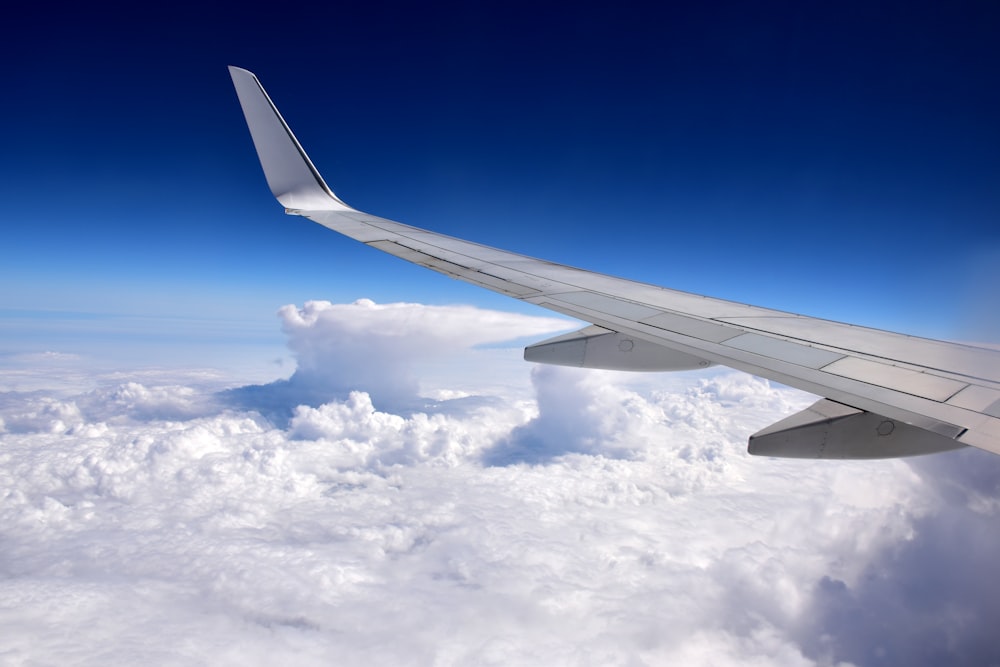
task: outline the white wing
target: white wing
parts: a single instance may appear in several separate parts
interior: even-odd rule
[[[524,358],[536,362],[629,370],[677,370],[719,363],[827,397],[809,408],[750,437],[751,454],[813,458],[879,458],[929,453],[970,445],[1000,454],[1000,351],[921,338],[818,319],[672,290],[547,262],[402,224],[355,210],[336,197],[326,185],[252,72],[231,66],[230,71],[271,191],[291,215],[300,215],[382,251],[464,281],[586,321],[596,325],[526,348]]]

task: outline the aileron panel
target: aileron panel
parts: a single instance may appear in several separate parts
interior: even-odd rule
[[[570,293],[550,294],[549,298],[585,308],[600,313],[607,314],[633,321],[637,321],[660,314],[660,312],[646,306],[590,292],[568,292]]]
[[[642,319],[641,323],[669,331],[674,332],[712,342],[719,343],[733,338],[742,334],[742,330],[736,327],[720,325],[709,321],[671,313],[663,313],[655,316]]]
[[[818,348],[794,342],[752,333],[747,333],[726,341],[725,345],[731,347],[773,358],[809,368],[818,369],[840,359],[844,359],[844,354]]]
[[[949,404],[998,417],[1000,417],[1000,391],[986,387],[975,385],[970,385],[948,400]]]
[[[823,371],[876,386],[941,402],[946,401],[967,386],[967,384],[943,377],[855,357],[846,357],[823,368]]]

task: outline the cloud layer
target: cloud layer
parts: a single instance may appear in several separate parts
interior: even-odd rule
[[[495,375],[508,372],[496,355],[467,346],[557,326],[469,308],[465,320],[418,305],[359,304],[315,304],[283,313],[300,372],[342,396],[295,406],[281,423],[197,387],[124,381],[70,397],[43,392],[0,394],[0,662],[56,664],[383,664],[776,665],[987,664],[1000,658],[994,631],[1000,597],[994,580],[1000,476],[997,458],[977,451],[942,454],[908,462],[813,462],[752,459],[744,453],[747,434],[809,403],[812,397],[739,373],[720,371],[665,378],[660,389],[637,388],[622,374],[539,367],[530,372],[534,398],[496,389]],[[392,411],[377,398],[427,394],[394,364],[412,368],[421,354],[458,348],[473,361],[485,391],[449,401],[421,410]]]

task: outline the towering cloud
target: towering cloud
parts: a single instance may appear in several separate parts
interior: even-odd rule
[[[286,416],[298,405],[317,406],[334,399],[344,400],[354,390],[367,392],[381,405],[404,411],[422,406],[420,382],[414,372],[414,363],[426,364],[443,357],[464,357],[474,346],[505,341],[522,336],[537,336],[569,328],[573,325],[566,320],[528,316],[474,308],[470,306],[431,306],[403,303],[379,304],[363,299],[350,304],[334,304],[324,301],[310,301],[301,309],[287,305],[279,311],[298,368],[289,379],[262,386],[244,388],[229,393],[228,399],[237,405],[256,408],[272,416]]]

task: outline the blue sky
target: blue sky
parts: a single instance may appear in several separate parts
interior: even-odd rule
[[[1000,210],[1000,93],[996,85],[1000,12],[989,3],[816,4],[812,3],[550,6],[504,3],[428,7],[335,3],[322,8],[266,12],[225,6],[137,8],[130,5],[61,9],[57,22],[47,10],[31,9],[5,45],[5,146],[0,163],[6,209],[0,263],[0,307],[4,350],[82,350],[81,321],[111,356],[123,350],[110,336],[143,342],[154,360],[170,341],[193,348],[206,341],[281,344],[275,312],[283,304],[315,299],[469,303],[531,312],[525,306],[383,256],[301,219],[285,218],[267,190],[225,68],[231,63],[256,71],[333,189],[350,204],[373,213],[543,258],[714,296],[931,336],[996,341]]]

